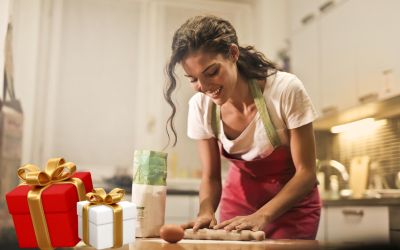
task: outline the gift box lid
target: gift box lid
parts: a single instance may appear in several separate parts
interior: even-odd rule
[[[76,206],[77,201],[79,201],[77,191],[75,185],[71,184],[54,184],[43,191],[41,197],[43,208],[45,213],[61,213],[69,211]],[[25,185],[27,186],[19,186],[7,194],[6,198],[9,211],[10,214],[30,214],[27,197],[28,193],[33,187]],[[85,188],[85,192],[87,193],[93,190],[93,186],[90,172],[80,172],[74,174],[71,178],[78,178],[82,180],[84,184]]]
[[[88,213],[89,215],[88,217],[89,221],[97,225],[99,225],[113,223],[113,209],[105,205],[98,205],[100,206],[95,206],[90,208]],[[123,211],[123,220],[135,219],[136,217],[136,205],[128,201],[122,201],[118,203],[117,204],[121,206]],[[82,213],[83,207],[85,204],[90,203],[87,201],[77,202],[77,212],[78,216],[82,217]]]

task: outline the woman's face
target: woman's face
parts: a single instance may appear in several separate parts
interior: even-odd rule
[[[230,97],[235,87],[238,78],[236,63],[238,54],[237,50],[237,56],[235,56],[235,52],[231,53],[231,60],[219,54],[203,53],[200,52],[186,56],[180,63],[185,73],[185,76],[188,77],[192,88],[196,91],[204,93],[208,96],[218,105],[224,104]]]

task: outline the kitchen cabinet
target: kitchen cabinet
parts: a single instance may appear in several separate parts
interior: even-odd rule
[[[320,96],[320,63],[318,49],[319,45],[318,38],[318,26],[317,22],[312,22],[305,26],[303,30],[293,35],[291,39],[292,51],[292,62],[293,74],[297,76],[303,84],[318,114],[321,114]]]
[[[173,223],[174,224],[182,224],[193,220],[197,217],[199,210],[199,195],[183,195],[175,194],[173,195],[167,195],[166,200],[165,220],[165,224]],[[218,208],[215,215],[218,223],[219,223],[219,208]]]
[[[364,242],[367,243],[400,244],[400,199],[395,198],[363,199],[355,199],[323,200],[323,205],[322,209],[320,227],[317,234],[317,240],[334,241]]]
[[[355,32],[357,41],[356,56],[357,80],[357,95],[360,103],[391,97],[400,93],[399,75],[400,73],[400,34],[397,27],[400,23],[400,15],[397,14],[400,7],[400,1],[396,0],[386,0],[383,2],[379,0],[365,0],[363,1],[356,1],[356,28]]]
[[[326,209],[327,209],[326,207],[322,207],[321,210],[320,221],[316,237],[316,240],[325,240],[326,230]]]
[[[340,111],[357,105],[356,82],[355,49],[356,45],[355,41],[355,27],[354,14],[356,11],[356,1],[347,1],[340,6],[322,16],[320,20],[321,61],[322,104],[322,110],[323,114],[328,114],[336,111]]]
[[[317,110],[321,119],[333,114],[368,102],[385,100],[400,94],[400,34],[397,30],[400,23],[400,17],[396,10],[400,9],[400,0],[389,0],[385,1],[373,0],[358,1],[352,0],[318,0],[317,17],[298,28],[299,22],[290,21],[291,39],[292,48],[291,53],[292,72],[302,81]],[[304,7],[299,7],[299,2],[289,1],[289,13],[297,13],[293,18],[304,14],[307,8],[311,11],[311,3],[307,2]],[[322,11],[318,10],[324,5],[331,6]]]
[[[389,210],[388,206],[340,206],[336,207],[332,206],[327,208],[327,217],[326,236],[328,241],[343,241],[379,243],[389,243],[390,238],[389,219]]]
[[[195,211],[194,203],[194,198],[199,196],[183,195],[167,195],[166,199],[165,218],[165,224],[173,223],[179,225],[195,219],[198,213],[194,213]]]
[[[300,1],[296,0],[289,0],[288,4],[289,8],[288,9],[289,14],[288,16],[289,20],[290,32],[294,32],[302,27],[304,23],[308,20],[310,21],[316,17],[318,10],[318,0],[304,0]]]

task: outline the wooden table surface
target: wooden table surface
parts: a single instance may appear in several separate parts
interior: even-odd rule
[[[232,241],[200,240],[183,240],[174,244],[169,243],[159,238],[136,238],[136,243],[128,244],[120,248],[122,250],[160,250],[158,249],[167,250],[234,250],[238,249],[251,250],[271,250],[294,249],[299,250],[336,249],[347,249],[355,247],[367,246],[362,243],[336,242],[305,240],[279,240],[267,239],[263,241]],[[75,247],[76,250],[90,250],[95,248],[83,247]]]

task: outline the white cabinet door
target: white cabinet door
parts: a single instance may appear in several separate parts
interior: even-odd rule
[[[192,220],[196,219],[199,212],[199,196],[191,196],[190,199],[191,202],[190,203],[191,208],[190,208],[191,210],[189,219]]]
[[[316,17],[318,10],[318,0],[301,0],[303,1],[295,0],[289,0],[288,2],[288,6],[289,16],[288,14],[289,22],[289,28],[290,32],[293,32],[297,30],[303,26],[303,20],[311,15],[315,15],[313,16]]]
[[[199,196],[195,195],[167,195],[166,202],[165,221],[165,225],[170,223],[175,224],[182,224],[196,219],[199,211]]]
[[[389,243],[389,236],[390,232],[389,227],[389,210],[387,206],[370,206],[366,207],[356,206],[341,206],[339,207],[331,206],[327,208],[327,228],[326,226],[327,234],[327,241],[343,241],[360,242],[383,243]]]
[[[322,68],[321,72],[322,90],[322,110],[325,114],[346,109],[357,105],[356,90],[356,85],[355,46],[355,20],[354,15],[356,7],[356,1],[349,0],[321,17],[320,21],[321,35],[321,64]]]
[[[179,225],[189,221],[190,220],[191,210],[191,196],[187,195],[167,195],[166,199],[165,220],[165,224],[170,224],[170,223]]]
[[[400,16],[398,12],[400,9],[400,1],[396,0],[365,0],[361,1],[357,1],[356,23],[357,55],[356,59],[357,71],[357,83],[358,97],[361,102],[371,101],[375,99],[383,99],[400,93],[400,83],[399,79],[400,69],[400,34],[399,30],[400,20]],[[388,80],[393,82],[385,82]]]
[[[321,210],[320,221],[317,234],[316,236],[316,240],[325,241],[326,223],[325,224],[326,218],[326,207],[322,207]]]
[[[321,115],[320,95],[320,66],[318,46],[318,22],[313,22],[304,27],[305,28],[298,32],[291,37],[291,43],[292,47],[291,60],[292,65],[291,65],[293,74],[297,76],[303,84],[313,104],[317,111],[317,113]]]

